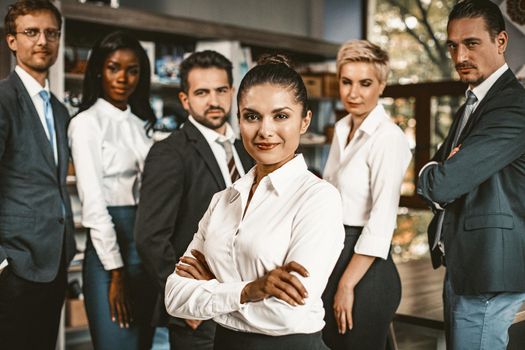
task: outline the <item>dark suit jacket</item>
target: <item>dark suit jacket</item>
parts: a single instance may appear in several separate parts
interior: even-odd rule
[[[453,139],[463,107],[459,112],[443,145],[434,158],[439,164],[425,168],[419,179],[417,192],[427,200],[446,206],[442,233],[444,237],[447,269],[455,292],[459,294],[476,294],[492,292],[525,292],[525,91],[511,71],[507,70],[494,84],[469,119],[458,141],[461,147],[458,153],[448,160],[446,159],[451,150]],[[437,214],[429,227],[429,244],[432,245],[436,231]],[[434,267],[439,266],[440,252],[436,249],[431,252]]]
[[[57,276],[64,247],[66,263],[70,262],[75,252],[74,229],[69,198],[66,185],[66,178],[69,155],[66,130],[66,126],[69,116],[64,106],[53,96],[51,100],[55,123],[58,155],[58,168],[55,162],[52,149],[31,99],[22,82],[16,73],[12,73],[6,80],[0,81],[0,262],[7,258],[11,271],[22,278],[37,282],[50,282]]]
[[[154,277],[159,293],[153,322],[159,325],[166,324],[168,318],[164,304],[164,291],[167,278],[174,270],[179,258],[185,251],[197,230],[198,223],[207,209],[213,195],[226,187],[220,168],[206,139],[191,122],[186,122],[183,128],[172,133],[168,138],[153,145],[146,159],[136,223],[134,232],[138,251],[149,274]],[[235,147],[246,172],[253,164],[240,141],[236,141]]]

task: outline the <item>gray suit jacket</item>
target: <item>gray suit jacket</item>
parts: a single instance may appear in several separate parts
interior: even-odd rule
[[[471,116],[458,141],[461,146],[460,151],[448,160],[459,117],[455,120],[444,143],[434,158],[440,164],[428,167],[421,173],[416,192],[430,203],[435,202],[446,207],[442,233],[444,238],[447,269],[455,292],[462,295],[498,292],[525,292],[525,91],[511,71],[507,70],[494,84]],[[437,214],[429,227],[429,244],[434,241]],[[440,251],[436,249],[431,253],[435,267],[439,266]]]
[[[9,264],[8,268],[19,277],[36,282],[48,282],[53,280],[57,274],[63,252],[68,265],[75,253],[74,230],[70,203],[66,185],[66,178],[69,155],[66,130],[66,126],[69,116],[64,106],[53,96],[51,100],[55,122],[58,156],[58,167],[55,163],[53,152],[35,108],[29,95],[18,75],[13,72],[7,79],[0,81],[0,262],[7,258]]]

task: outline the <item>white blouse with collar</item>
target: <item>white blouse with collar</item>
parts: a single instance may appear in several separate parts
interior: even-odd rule
[[[346,146],[346,141],[349,133],[351,116],[347,116],[336,123],[334,135],[323,177],[340,190],[343,204],[343,221],[346,226],[362,226],[363,230],[355,246],[355,253],[387,259],[393,233],[396,226],[396,220],[402,181],[412,156],[407,140],[401,129],[396,125],[386,113],[382,105],[378,104],[365,119],[354,135],[350,143]]]
[[[273,335],[282,335],[300,333],[313,333],[322,330],[324,312],[321,295],[343,247],[344,235],[341,212],[340,196],[335,188],[308,171],[302,155],[298,156],[261,180],[243,218],[243,214],[254,179],[255,167],[230,187],[214,196],[207,211],[199,224],[199,228],[184,255],[191,256],[191,249],[197,249],[203,253],[216,279],[203,281],[180,277],[175,272],[168,278],[165,294],[166,309],[172,316],[191,319],[213,319],[223,326],[234,330]],[[310,276],[306,278],[298,276],[309,294],[304,305],[294,307],[274,297],[257,302],[240,303],[241,292],[246,284],[291,261],[295,261],[303,265],[309,272]]]
[[[138,205],[141,177],[145,158],[153,142],[151,138],[147,137],[144,126],[145,122],[133,114],[129,107],[124,112],[100,97],[93,106],[72,118],[68,130],[71,152],[75,167],[77,186],[79,197],[82,203],[82,225],[90,230],[90,235],[95,249],[105,269],[109,270],[122,267],[123,263],[111,217],[108,212],[107,206]]]

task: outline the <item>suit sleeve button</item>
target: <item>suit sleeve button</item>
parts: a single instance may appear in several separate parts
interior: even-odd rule
[[[59,218],[58,221],[60,224],[64,224],[65,221],[64,218]]]

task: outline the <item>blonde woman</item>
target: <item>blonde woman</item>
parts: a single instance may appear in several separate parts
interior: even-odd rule
[[[411,158],[411,153],[406,139],[400,128],[393,123],[378,100],[385,87],[389,68],[388,54],[377,46],[365,40],[347,42],[340,48],[337,58],[337,67],[340,97],[348,115],[336,123],[334,136],[324,173],[324,178],[338,188],[341,194],[343,207],[343,220],[346,235],[344,249],[329,280],[323,299],[326,311],[326,325],[322,335],[326,344],[332,349],[385,349],[389,325],[399,304],[401,293],[399,275],[390,255],[391,240],[396,223],[396,217],[402,180]]]

